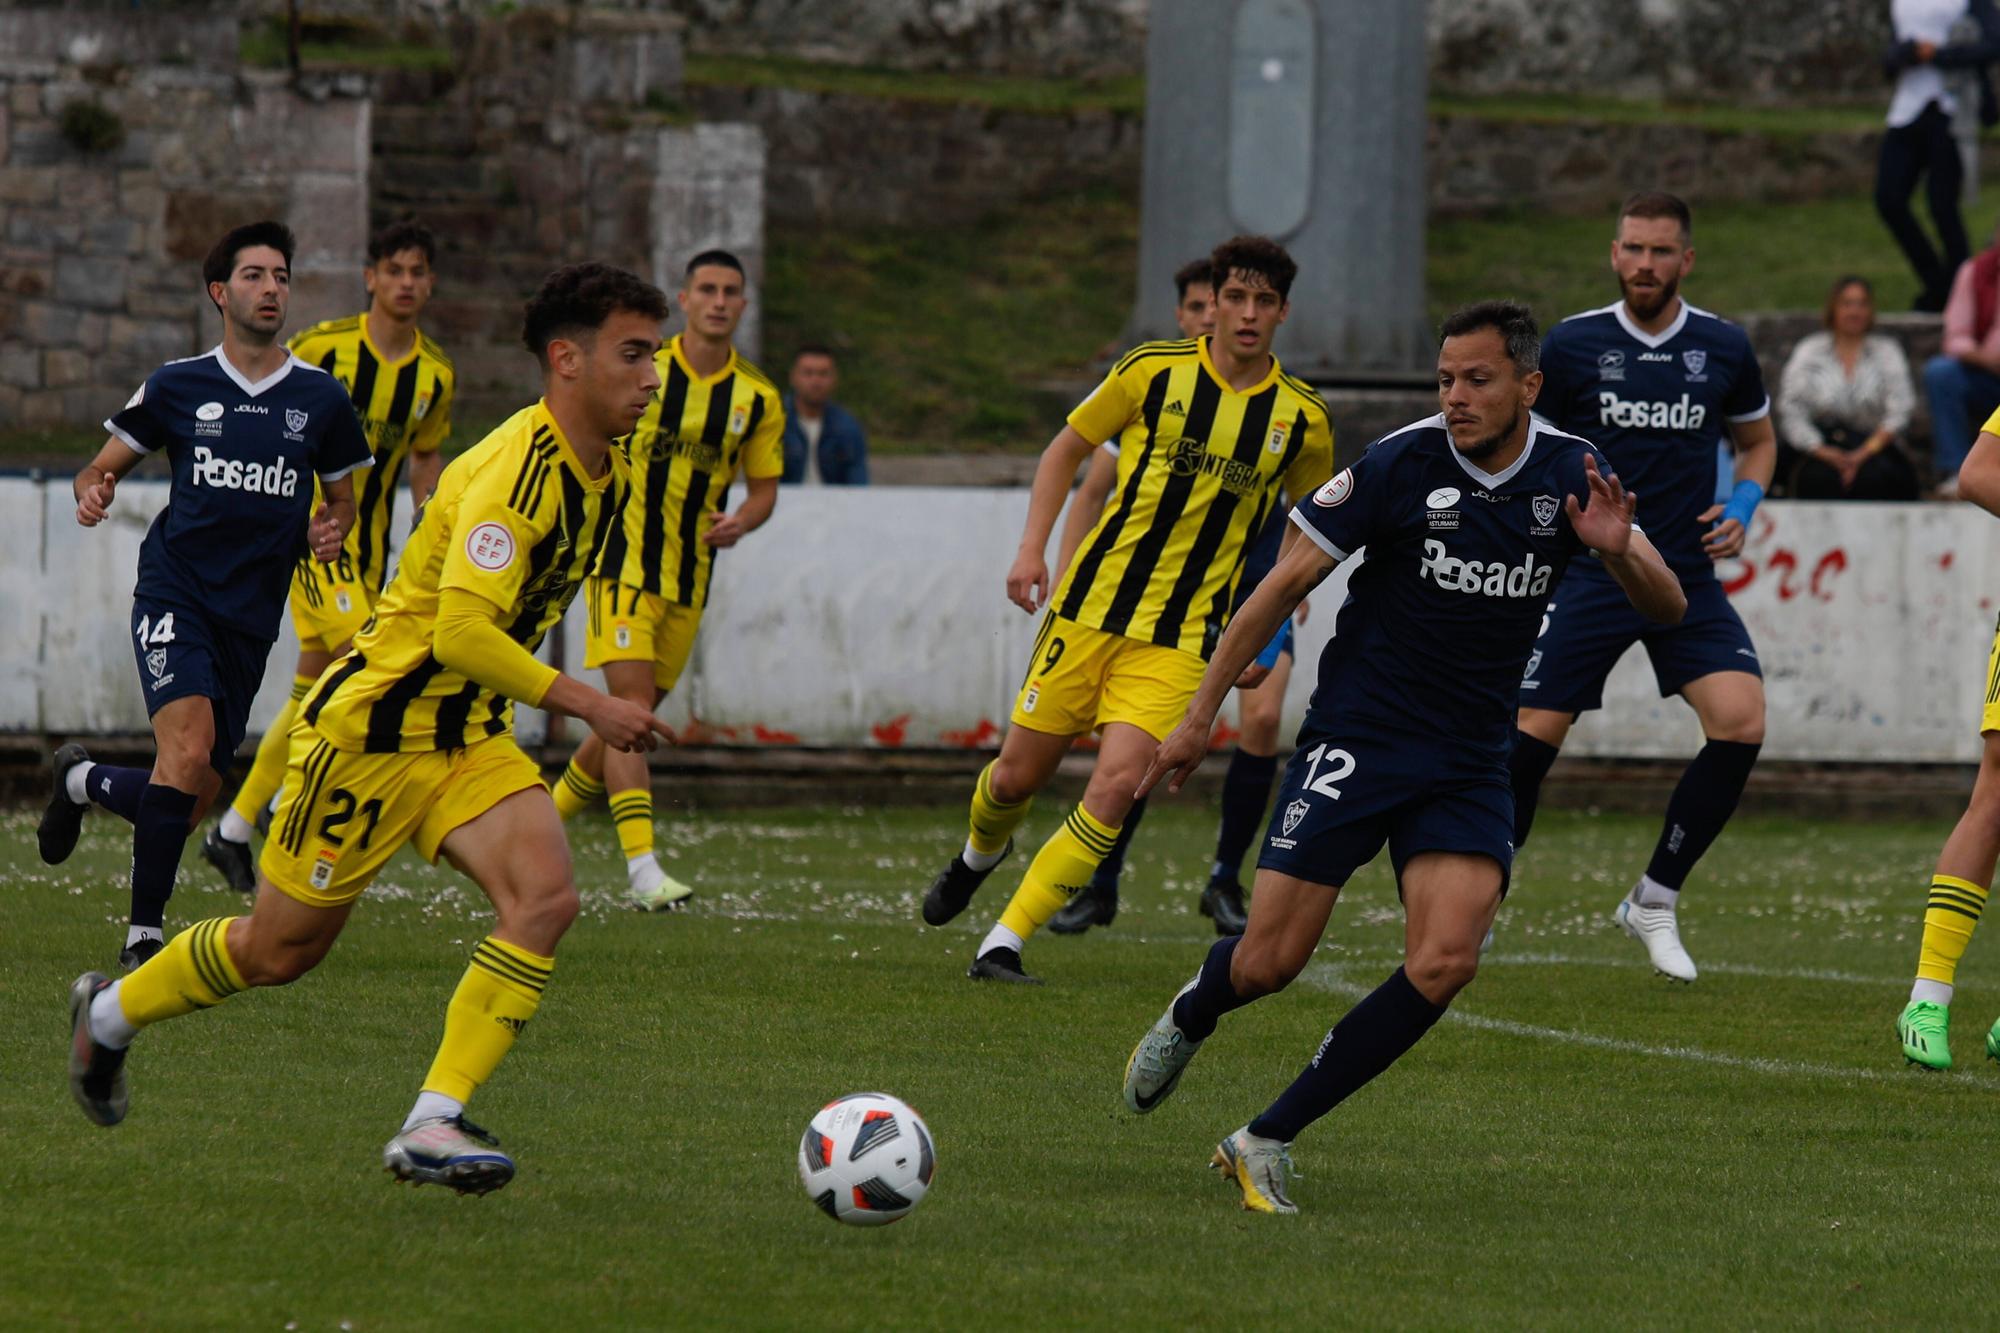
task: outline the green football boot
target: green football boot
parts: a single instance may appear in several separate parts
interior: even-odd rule
[[[1952,1063],[1948,1042],[1949,1015],[1947,1006],[1927,1001],[1911,1001],[1897,1021],[1897,1032],[1902,1044],[1903,1053],[1909,1063],[1937,1071],[1950,1070]],[[1987,1041],[1989,1055],[1996,1052],[1995,1033],[1989,1033]]]
[[[1990,1028],[1986,1038],[1985,1047],[1988,1058],[2000,1063],[2000,1019],[1996,1019],[1994,1025]]]

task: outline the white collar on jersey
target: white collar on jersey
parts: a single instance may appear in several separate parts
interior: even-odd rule
[[[1562,434],[1531,412],[1527,440],[1521,453],[1514,462],[1498,473],[1486,472],[1464,456],[1451,441],[1443,412],[1439,413],[1431,422],[1445,432],[1448,451],[1461,468],[1475,481],[1490,489],[1497,488],[1510,480],[1526,465],[1534,451],[1537,440],[1541,433]]]
[[[288,352],[286,358],[279,368],[260,381],[252,382],[224,355],[223,347],[219,343],[207,355],[212,356],[227,376],[247,395],[254,398],[283,380],[291,371],[295,365],[304,365],[297,357]]]
[[[1679,334],[1685,327],[1691,314],[1709,313],[1691,305],[1685,298],[1681,298],[1680,309],[1676,317],[1668,327],[1656,334],[1645,332],[1632,321],[1622,300],[1603,309],[1613,314],[1619,324],[1630,337],[1650,348],[1658,348]]]

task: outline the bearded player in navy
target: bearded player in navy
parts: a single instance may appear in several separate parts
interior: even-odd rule
[[[278,339],[288,305],[292,233],[278,222],[238,226],[219,241],[203,263],[208,296],[222,314],[223,341],[207,354],[167,363],[105,424],[110,437],[74,482],[79,525],[97,527],[113,505],[117,483],[148,454],[165,453],[173,474],[168,505],[154,520],[141,547],[131,620],[132,642],[157,748],[152,769],[94,765],[80,745],[66,744],[55,755],[55,789],[38,831],[41,856],[51,865],[65,860],[76,844],[82,816],[93,801],[133,822],[131,918],[121,964],[135,968],[163,948],[164,912],[186,838],[217,793],[245,726],[282,615],[293,564],[307,551],[322,561],[335,559],[356,512],[348,472],[372,457],[347,392],[330,375],[292,356]],[[315,475],[325,502],[312,513]]]
[[[1540,334],[1526,306],[1489,301],[1460,310],[1444,322],[1437,370],[1441,413],[1377,441],[1359,462],[1295,507],[1285,553],[1223,634],[1184,722],[1161,746],[1140,791],[1171,772],[1175,791],[1205,756],[1215,713],[1236,677],[1305,595],[1362,546],[1368,552],[1353,574],[1263,846],[1245,934],[1221,940],[1130,1056],[1123,1089],[1128,1107],[1144,1114],[1166,1099],[1223,1014],[1287,986],[1316,949],[1341,886],[1387,843],[1407,916],[1405,963],[1330,1030],[1311,1063],[1266,1111],[1223,1140],[1212,1158],[1253,1211],[1295,1213],[1285,1191],[1291,1140],[1413,1047],[1477,971],[1480,941],[1505,894],[1512,857],[1513,809],[1507,762],[1518,681],[1537,635],[1547,591],[1588,548],[1643,615],[1671,623],[1686,607],[1678,581],[1632,521],[1635,503],[1590,444],[1534,418]]]
[[[1545,626],[1524,674],[1512,764],[1517,845],[1526,845],[1542,782],[1578,714],[1600,707],[1603,685],[1615,662],[1636,642],[1646,646],[1661,697],[1681,694],[1699,718],[1706,741],[1670,797],[1662,830],[1647,869],[1615,912],[1620,926],[1645,946],[1655,969],[1672,979],[1691,983],[1698,971],[1679,939],[1677,903],[1686,878],[1733,813],[1764,739],[1765,699],[1756,649],[1715,574],[1714,562],[1739,555],[1755,510],[1772,476],[1777,451],[1768,398],[1754,352],[1741,327],[1685,303],[1677,288],[1694,264],[1691,215],[1685,202],[1669,194],[1643,192],[1623,204],[1610,257],[1622,291],[1619,303],[1566,319],[1549,333],[1541,355],[1545,382],[1536,410],[1554,425],[1597,442],[1623,481],[1648,497],[1646,529],[1687,593],[1689,612],[1676,627],[1653,626],[1631,611],[1604,567],[1589,558],[1575,563],[1550,600]],[[1735,449],[1735,488],[1726,504],[1714,503],[1716,446],[1726,432]]]

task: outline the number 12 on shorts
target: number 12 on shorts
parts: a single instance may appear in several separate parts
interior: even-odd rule
[[[1309,765],[1303,784],[1306,790],[1337,800],[1343,795],[1336,784],[1350,776],[1356,769],[1356,761],[1350,752],[1321,743],[1308,752]],[[1322,763],[1328,764],[1328,771],[1322,775],[1319,771]]]

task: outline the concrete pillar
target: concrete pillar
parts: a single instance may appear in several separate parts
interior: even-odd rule
[[[735,343],[750,360],[761,361],[761,311],[764,268],[764,191],[766,148],[761,128],[747,124],[706,124],[660,130],[654,192],[652,249],[654,281],[670,294],[680,288],[687,259],[705,248],[722,248],[736,255],[745,264],[749,303]],[[767,373],[781,373],[766,365]]]
[[[1425,4],[1420,0],[1154,0],[1150,21],[1139,288],[1130,330],[1133,339],[1173,336],[1173,271],[1234,233],[1261,233],[1283,242],[1301,267],[1276,351],[1292,372],[1321,381],[1398,381],[1428,375],[1433,355],[1424,291],[1426,76]]]

